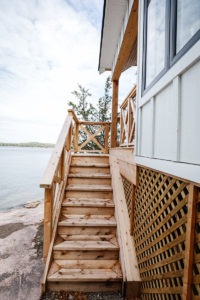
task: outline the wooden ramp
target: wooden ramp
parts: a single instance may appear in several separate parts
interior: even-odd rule
[[[86,292],[90,291],[94,292],[101,291],[121,291],[122,285],[122,274],[119,259],[119,246],[116,234],[116,220],[114,215],[115,209],[113,198],[113,192],[111,182],[109,159],[108,155],[93,155],[73,155],[71,161],[64,197],[61,208],[54,241],[52,248],[52,257],[50,267],[47,276],[47,288],[51,290],[81,291]]]

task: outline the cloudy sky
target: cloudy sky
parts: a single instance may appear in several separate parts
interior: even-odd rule
[[[74,96],[70,93],[77,88],[77,82],[90,89],[94,103],[103,93],[105,80],[109,73],[99,75],[97,70],[98,64],[101,24],[103,5],[103,0],[8,0],[0,0],[0,105],[0,142],[26,142],[30,141],[55,142],[66,115],[68,100],[74,100]]]

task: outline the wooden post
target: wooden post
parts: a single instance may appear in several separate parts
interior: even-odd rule
[[[71,148],[72,134],[72,126],[71,124],[68,136],[66,142],[66,148],[68,152]]]
[[[134,211],[135,197],[135,186],[133,185],[132,197],[131,206],[130,222],[130,235],[133,236],[133,225]]]
[[[183,284],[182,299],[187,300],[193,299],[192,298],[192,291],[191,286],[192,282],[193,266],[194,250],[195,228],[196,206],[198,194],[197,186],[196,188],[193,184],[190,184],[189,188],[188,203],[188,210],[186,228],[186,238],[185,245],[186,247],[185,252],[184,271]]]
[[[52,196],[52,188],[45,188],[45,192],[44,207],[44,244],[43,255],[45,262],[46,260],[51,240],[52,228],[52,207],[53,203]]]
[[[64,167],[65,161],[65,149],[63,149],[63,150],[60,161],[60,177],[62,181],[64,179],[65,169],[65,165]]]
[[[117,122],[118,104],[118,80],[113,80],[113,86],[112,103],[112,116],[111,133],[111,148],[116,147],[117,143]]]
[[[79,128],[79,123],[76,123],[75,128],[74,144],[74,152],[78,152],[78,142]]]
[[[109,130],[109,124],[106,124],[105,127],[105,153],[108,153],[108,144]]]

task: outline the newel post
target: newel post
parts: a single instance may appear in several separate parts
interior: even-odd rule
[[[44,208],[44,244],[43,255],[45,262],[46,260],[51,240],[52,230],[52,210],[53,202],[52,193],[52,187],[48,188],[45,188]]]
[[[116,147],[117,143],[117,122],[118,104],[118,85],[119,81],[118,80],[114,80],[112,81],[113,85],[112,102],[112,116],[111,133],[111,148]]]

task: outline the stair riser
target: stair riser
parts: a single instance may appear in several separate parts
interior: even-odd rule
[[[114,269],[115,271],[119,270],[120,273],[119,266],[119,264],[117,260],[57,260],[55,261],[61,268],[65,268],[70,270],[73,269],[86,269],[90,270],[95,269]]]
[[[78,178],[68,178],[68,184],[72,184],[85,185],[111,185],[111,179],[107,178],[80,178],[76,177]]]
[[[62,214],[67,215],[72,215],[70,214],[77,215],[96,215],[114,215],[114,208],[106,207],[102,207],[98,208],[94,207],[83,207],[79,206],[81,207],[63,207],[62,210]]]
[[[93,199],[91,198],[108,199],[112,199],[112,191],[77,191],[69,190],[71,191],[66,191],[66,195],[65,193],[66,198],[80,198],[78,199],[84,198],[88,198]]]
[[[81,156],[82,157],[76,156],[72,156],[72,163],[77,163],[75,164],[82,163],[109,163],[109,157],[107,157],[101,156],[103,157],[95,156],[83,156],[85,157]]]
[[[75,226],[68,227],[62,226],[58,226],[58,234],[80,235],[82,234],[85,235],[115,235],[116,233],[116,227],[109,227],[109,228],[105,226],[106,227],[100,227],[102,228],[96,227],[89,227],[79,226],[81,227]]]
[[[119,258],[119,251],[117,250],[109,250],[111,251],[105,250],[88,250],[84,251],[70,250],[55,250],[53,251],[54,259],[63,260],[61,259],[78,260],[115,260]]]
[[[90,282],[48,282],[47,284],[47,288],[52,291],[59,291],[78,292],[121,292],[122,286],[122,285],[121,281],[117,282],[113,282],[110,281],[106,282],[98,282],[94,283]]]
[[[102,168],[96,167],[85,167],[75,166],[71,166],[70,168],[70,172],[68,173],[80,173],[85,174],[83,173],[92,174],[96,173],[101,174],[110,174],[110,168],[108,167],[100,167]]]

